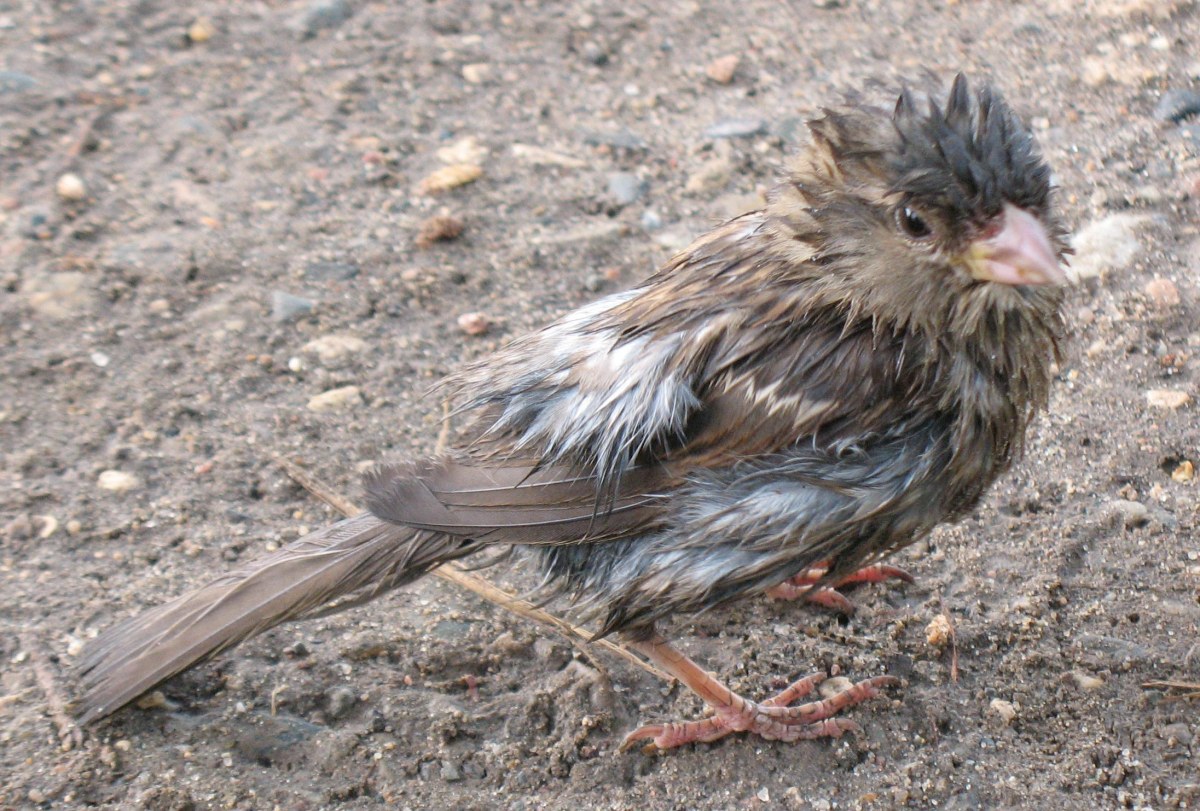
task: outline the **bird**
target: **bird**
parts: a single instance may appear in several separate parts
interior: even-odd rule
[[[597,625],[596,636],[614,635],[697,694],[712,711],[705,719],[646,724],[627,735],[620,747],[662,750],[742,732],[781,742],[839,736],[860,727],[840,714],[899,682],[888,674],[869,677],[828,698],[806,700],[826,674],[805,675],[771,698],[756,701],[737,694],[670,643],[669,622],[757,595],[823,593],[842,583],[903,576],[880,561],[970,511],[1023,451],[1028,425],[1045,408],[1066,337],[1063,309],[1069,248],[1052,173],[1030,131],[996,88],[959,73],[948,89],[902,83],[877,102],[852,92],[811,118],[806,142],[759,209],[734,217],[700,237],[638,285],[587,304],[452,374],[445,385],[465,420],[449,450],[432,457],[379,464],[363,476],[367,511],[308,535],[97,636],[80,656],[77,719],[86,724],[110,714],[165,680],[273,626],[360,604],[490,547],[514,550],[541,573],[547,593]]]

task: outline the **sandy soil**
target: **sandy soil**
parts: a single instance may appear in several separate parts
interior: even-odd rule
[[[1184,808],[1200,804],[1196,704],[1150,680],[1198,681],[1199,565],[1196,396],[1200,183],[1200,120],[1186,117],[1187,93],[1200,87],[1200,10],[1172,0],[866,0],[721,3],[479,2],[31,2],[0,2],[0,775],[1,808],[728,808]],[[795,605],[752,602],[674,628],[683,648],[750,696],[817,667],[902,676],[902,688],[851,713],[864,735],[788,746],[737,737],[656,757],[614,752],[623,734],[639,723],[697,714],[697,700],[610,656],[597,672],[562,639],[433,579],[350,614],[276,630],[166,685],[161,707],[127,710],[64,747],[54,714],[72,693],[70,666],[83,641],[111,623],[330,519],[333,513],[288,479],[271,457],[294,459],[352,497],[364,462],[433,448],[443,408],[426,390],[450,369],[574,306],[633,283],[709,224],[751,206],[804,135],[800,122],[840,91],[922,72],[991,76],[1033,125],[1057,174],[1067,219],[1081,231],[1078,266],[1089,275],[1071,300],[1077,335],[1025,459],[973,517],[897,557],[919,582],[859,589],[852,620]],[[483,167],[475,182],[434,194],[421,182],[450,163]],[[421,224],[443,212],[464,224],[462,236],[422,247]],[[930,645],[926,628],[938,615],[950,620],[954,644]],[[311,398],[350,385],[323,411]]]

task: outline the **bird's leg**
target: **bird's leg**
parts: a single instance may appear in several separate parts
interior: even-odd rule
[[[768,590],[768,596],[783,600],[793,600],[802,599],[847,614],[854,613],[855,604],[837,589],[844,586],[862,583],[876,583],[894,579],[909,583],[914,582],[913,576],[904,569],[881,564],[870,565],[853,572],[829,585],[813,588],[828,571],[828,562],[821,562],[809,568]]]
[[[714,714],[705,720],[642,726],[625,737],[620,749],[624,752],[640,741],[649,741],[642,750],[650,752],[697,742],[710,742],[736,731],[750,732],[769,740],[792,741],[825,737],[839,737],[846,732],[860,732],[859,726],[854,721],[832,717],[842,710],[879,695],[880,688],[897,684],[899,680],[890,676],[880,676],[861,681],[831,697],[794,706],[788,706],[794,701],[811,693],[826,677],[824,673],[816,673],[797,680],[777,695],[760,703],[751,701],[735,693],[704,670],[656,633],[650,640],[632,642],[631,646],[660,668],[674,676],[704,700]]]

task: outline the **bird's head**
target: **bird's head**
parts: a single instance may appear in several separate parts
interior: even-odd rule
[[[843,297],[851,306],[904,323],[941,322],[951,313],[1034,304],[1056,307],[1061,295],[1057,288],[1068,280],[1061,263],[1067,250],[1066,232],[1052,208],[1050,172],[1027,129],[1007,104],[988,86],[974,91],[961,73],[955,80],[945,103],[904,90],[891,110],[856,103],[826,112],[810,124],[813,141],[780,193],[779,203],[792,208],[797,235],[808,234],[815,264],[825,276],[830,296]]]

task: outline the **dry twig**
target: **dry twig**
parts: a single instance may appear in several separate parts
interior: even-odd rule
[[[1184,691],[1175,693],[1165,697],[1172,700],[1187,700],[1200,699],[1200,683],[1171,680],[1153,680],[1142,683],[1143,689],[1154,689]]]
[[[959,674],[958,662],[959,658],[958,654],[956,629],[946,606],[943,603],[942,610],[942,615],[948,624],[950,636],[949,641],[951,654],[950,677],[952,683],[957,683]]]
[[[435,450],[435,454],[441,454],[444,450],[448,443],[451,430],[452,403],[448,398],[443,401],[443,414],[442,425],[436,443]]]
[[[618,656],[669,683],[675,681],[672,677],[644,661],[628,650],[607,639],[593,639],[591,632],[554,615],[470,572],[455,563],[447,563],[433,570],[433,574],[517,615],[549,627],[563,635],[597,670],[605,671],[589,648],[594,645]],[[356,505],[318,480],[304,469],[277,454],[273,459],[290,477],[316,497],[347,517],[355,516],[363,512]]]
[[[58,681],[38,641],[25,632],[18,635],[21,646],[28,655],[38,685],[45,697],[49,713],[56,727],[63,751],[67,751],[80,745],[83,739],[81,731],[67,709],[68,703],[58,685]]]

